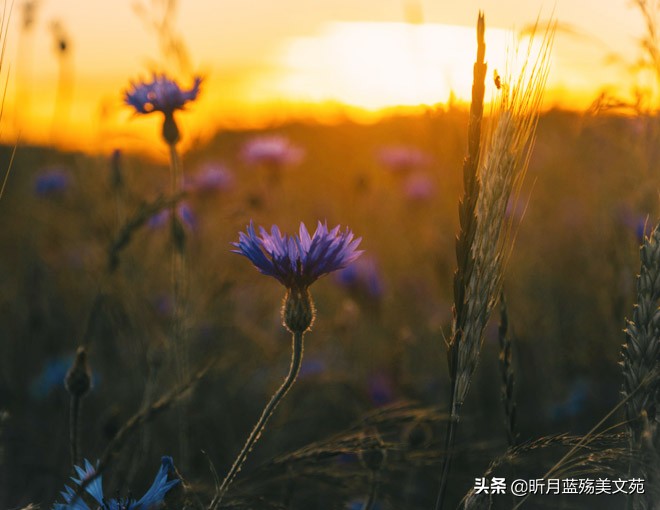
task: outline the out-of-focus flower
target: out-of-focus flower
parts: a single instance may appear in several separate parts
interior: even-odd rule
[[[550,417],[556,420],[571,418],[583,411],[585,406],[588,401],[591,391],[591,385],[587,380],[581,379],[574,383],[565,399],[562,401],[553,405],[547,410]]]
[[[190,190],[197,191],[226,191],[232,188],[234,184],[234,175],[224,165],[218,164],[206,164],[200,169],[198,173],[191,177],[187,185]]]
[[[182,90],[176,82],[163,74],[153,74],[151,82],[131,82],[131,89],[124,92],[124,100],[126,104],[133,107],[138,114],[147,114],[158,111],[164,113],[164,120],[162,128],[162,139],[173,148],[180,140],[180,132],[174,117],[174,110],[182,110],[187,103],[196,99],[199,93],[202,78],[198,76],[194,78],[193,86],[187,90]]]
[[[177,216],[188,229],[195,230],[198,224],[197,218],[189,204],[186,202],[181,202],[177,207]],[[155,229],[161,228],[168,224],[171,213],[169,209],[164,209],[150,218],[147,222],[148,227]]]
[[[364,508],[364,504],[365,504],[363,500],[357,500],[357,499],[349,502],[347,506],[347,510],[361,510]],[[372,505],[372,510],[381,510],[382,508],[381,504],[377,502]]]
[[[382,277],[375,260],[371,257],[363,257],[351,264],[336,273],[335,280],[339,285],[355,293],[372,298],[380,298],[384,292],[384,286],[382,281]]]
[[[362,251],[356,250],[362,238],[354,239],[354,234],[347,228],[342,232],[338,226],[329,231],[326,224],[319,222],[315,232],[311,236],[303,223],[300,224],[299,235],[282,235],[276,225],[272,226],[270,235],[262,226],[258,237],[251,222],[247,229],[247,233],[239,233],[239,242],[233,244],[236,248],[233,252],[246,256],[261,273],[276,278],[287,288],[306,289],[321,276],[343,268],[360,256]]]
[[[428,154],[421,150],[413,147],[401,145],[385,147],[377,151],[377,159],[381,164],[390,170],[400,173],[427,167],[431,162],[432,158]]]
[[[153,296],[150,301],[153,309],[160,318],[170,317],[173,311],[173,304],[171,295],[161,294],[162,295]]]
[[[168,77],[164,74],[153,74],[151,81],[131,82],[129,90],[125,91],[124,98],[126,104],[132,106],[138,114],[147,114],[158,111],[170,116],[175,110],[184,108],[185,104],[196,99],[199,93],[202,78],[198,76],[194,78],[193,86],[187,90],[183,90],[176,82]]]
[[[72,354],[61,356],[48,360],[41,372],[32,382],[30,386],[30,392],[33,397],[38,398],[43,398],[49,395],[55,388],[64,388],[64,379],[68,370],[72,363],[74,358]]]
[[[648,214],[639,214],[632,211],[631,208],[626,205],[619,208],[618,213],[618,217],[620,224],[635,234],[637,241],[640,245],[643,243],[644,237],[649,235],[653,227],[653,223],[650,219]]]
[[[528,201],[519,196],[515,197],[511,197],[508,202],[505,212],[506,217],[516,221],[517,222],[522,221],[523,217],[525,213]]]
[[[299,374],[299,378],[312,377],[319,375],[326,371],[326,364],[324,360],[320,357],[313,357],[309,358],[303,362]]]
[[[34,178],[34,192],[37,196],[46,197],[60,194],[67,190],[70,185],[71,179],[70,175],[64,167],[55,166],[44,169]]]
[[[266,136],[259,136],[252,139],[245,143],[242,150],[242,157],[245,162],[250,165],[261,165],[277,167],[289,166],[299,164],[305,155],[303,149],[295,145],[286,137],[279,135],[268,135]]]
[[[404,183],[403,190],[407,198],[414,201],[423,201],[432,198],[436,192],[436,187],[434,181],[427,175],[421,173],[417,173],[409,176]]]
[[[102,479],[100,475],[85,487],[85,491],[97,502],[99,510],[152,510],[161,505],[167,492],[181,481],[176,478],[168,480],[168,475],[175,473],[172,457],[164,456],[161,461],[161,466],[151,486],[140,500],[136,500],[129,498],[106,499],[103,494]],[[54,504],[53,510],[90,510],[89,506],[81,498],[76,496],[76,491],[69,486],[65,486],[65,490],[60,493],[66,502]],[[82,485],[84,481],[94,477],[96,473],[94,466],[88,460],[84,460],[84,468],[75,465],[74,467],[79,478],[71,478],[78,487]]]
[[[395,400],[393,382],[389,375],[385,373],[376,373],[369,377],[367,384],[367,389],[370,400],[374,406],[378,407],[386,405],[394,401]]]

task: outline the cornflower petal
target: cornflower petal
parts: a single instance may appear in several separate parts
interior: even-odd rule
[[[81,486],[84,481],[92,477],[96,474],[96,470],[89,460],[85,459],[84,462],[84,469],[78,466],[74,466],[74,468],[80,479],[71,478],[77,485]],[[92,479],[94,480],[85,487],[85,491],[95,499],[99,504],[103,505],[103,497],[102,478],[100,475]]]
[[[144,495],[135,505],[135,510],[149,510],[162,502],[165,495],[169,490],[180,482],[178,479],[167,480],[169,472],[174,471],[173,459],[167,455],[161,458],[161,466],[151,486]]]
[[[307,253],[310,247],[311,243],[311,237],[305,226],[301,221],[299,229],[299,236],[302,248],[301,252]]]

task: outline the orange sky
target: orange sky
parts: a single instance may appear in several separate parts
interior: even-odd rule
[[[187,48],[190,72],[200,72],[206,77],[201,98],[178,116],[189,139],[208,136],[221,125],[249,126],[292,115],[331,117],[348,109],[338,103],[372,111],[395,105],[433,104],[446,101],[451,92],[460,99],[469,96],[470,68],[474,53],[473,27],[479,8],[486,14],[489,67],[502,69],[513,34],[535,20],[539,14],[546,19],[553,11],[561,27],[556,39],[546,104],[585,109],[604,86],[621,95],[629,94],[638,79],[625,67],[639,56],[637,40],[643,32],[642,19],[629,0],[556,0],[554,4],[535,0],[430,1],[402,0],[253,0],[249,2],[202,0],[187,0],[179,4],[172,26]],[[167,66],[189,84],[190,77],[160,52],[156,36],[136,12],[135,5],[140,3],[149,14],[161,12],[165,0],[118,0],[111,2],[72,0],[38,0],[32,28],[24,30],[24,2],[16,0],[10,24],[4,71],[10,73],[2,130],[5,139],[14,137],[19,129],[24,140],[103,150],[153,142],[158,134],[159,118],[136,118],[121,102],[121,93],[131,79],[148,75],[148,69]],[[56,52],[55,40],[63,34],[68,43],[65,54]]]

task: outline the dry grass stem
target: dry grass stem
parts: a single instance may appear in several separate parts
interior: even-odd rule
[[[120,263],[119,256],[122,250],[127,247],[131,240],[134,233],[146,223],[149,219],[163,210],[173,207],[177,203],[183,198],[184,194],[180,193],[170,197],[159,197],[152,202],[142,204],[138,210],[128,219],[112,242],[108,250],[108,270],[111,274],[118,268]]]

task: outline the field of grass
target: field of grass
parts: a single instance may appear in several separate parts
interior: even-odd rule
[[[449,384],[445,343],[451,333],[454,243],[458,228],[457,202],[462,192],[461,167],[467,144],[467,111],[430,110],[425,116],[388,118],[374,125],[284,125],[258,132],[224,132],[182,156],[188,185],[182,203],[189,289],[185,316],[190,374],[213,360],[212,368],[170,408],[133,430],[118,447],[102,477],[108,495],[143,494],[164,455],[171,455],[189,490],[165,499],[170,509],[208,504],[214,491],[213,465],[222,479],[272,392],[287,372],[290,341],[279,317],[284,288],[229,250],[250,221],[294,233],[299,222],[349,225],[365,251],[351,275],[324,277],[312,287],[318,315],[306,342],[300,379],[277,410],[222,504],[230,508],[362,508],[375,478],[379,479],[375,508],[430,508],[434,501],[443,454]],[[0,494],[2,508],[52,504],[72,471],[69,449],[69,395],[62,382],[79,345],[86,344],[93,385],[80,408],[80,453],[94,463],[131,415],[143,410],[179,383],[168,355],[168,337],[173,314],[170,275],[171,238],[168,220],[151,213],[119,253],[115,271],[109,271],[109,251],[124,225],[148,204],[168,194],[168,168],[137,156],[64,153],[41,147],[18,147],[1,210],[0,400],[2,404]],[[517,445],[544,437],[546,443],[524,446],[494,471],[518,478],[540,478],[576,441],[570,437],[585,434],[620,401],[624,317],[632,317],[642,229],[657,218],[656,119],[554,112],[542,115],[525,185],[507,211],[515,230],[515,246],[506,266],[503,287],[507,302],[508,334],[512,341]],[[493,461],[508,450],[501,396],[497,308],[486,330],[480,362],[462,413],[446,506],[453,509]],[[622,411],[605,423],[611,435],[595,440],[589,457],[567,463],[561,478],[628,477]],[[278,136],[300,149],[294,161],[272,168],[247,159],[245,145],[263,136]],[[561,496],[530,497],[525,508],[621,508],[623,496]],[[178,406],[185,408],[187,452],[181,453]],[[512,508],[512,496],[494,496],[492,508]],[[6,167],[13,148],[3,149],[2,166]]]

